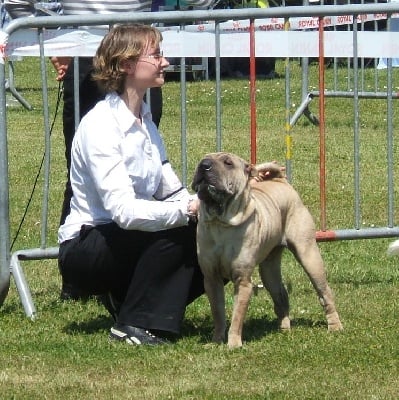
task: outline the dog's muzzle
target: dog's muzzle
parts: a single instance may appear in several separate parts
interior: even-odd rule
[[[205,159],[201,160],[197,167],[197,168],[192,185],[192,189],[197,193],[202,190],[209,185],[208,178],[208,172],[212,170],[212,166],[213,166],[212,160],[208,158],[203,158]]]
[[[217,182],[217,175],[215,175],[213,160],[209,158],[204,158],[199,162],[194,178],[192,186],[193,190],[195,190],[199,197],[207,206],[217,210],[218,213],[221,212],[222,204],[224,201],[226,193],[224,188],[220,188]]]
[[[212,168],[212,160],[208,158],[206,158],[202,160],[199,165],[199,168],[203,169],[205,171],[210,171]]]

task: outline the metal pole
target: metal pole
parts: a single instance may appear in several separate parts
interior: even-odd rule
[[[319,21],[319,87],[320,91],[319,108],[319,118],[320,122],[319,127],[320,142],[319,146],[320,168],[320,218],[320,226],[322,231],[326,231],[326,154],[325,131],[325,100],[324,93],[325,89],[324,70],[324,18],[320,16]]]
[[[353,91],[354,95],[353,99],[354,113],[354,192],[354,208],[355,222],[354,220],[355,229],[360,229],[361,225],[360,196],[360,143],[359,120],[359,100],[358,91],[359,93],[358,84],[358,46],[357,33],[358,29],[357,24],[357,15],[353,15],[353,77],[354,87]]]
[[[252,164],[256,164],[257,155],[257,151],[256,138],[257,134],[256,129],[257,129],[256,122],[256,73],[255,36],[255,32],[254,19],[250,19],[250,147],[251,151],[250,160]]]
[[[0,54],[0,306],[2,305],[8,293],[10,282],[10,235],[9,212],[9,187],[8,156],[7,133],[6,108],[5,71],[5,43],[1,45]]]
[[[393,228],[394,222],[394,174],[393,170],[394,160],[393,119],[393,95],[392,58],[388,58],[387,61],[387,172],[388,194],[388,226]],[[390,31],[391,29],[391,15],[388,15],[387,30]]]
[[[181,57],[180,62],[180,83],[181,105],[181,151],[182,173],[182,179],[183,185],[187,186],[187,174],[188,176],[187,167],[187,99],[186,70],[186,61],[185,57]],[[182,24],[181,29],[184,30],[184,26]]]
[[[220,55],[220,26],[219,22],[215,22],[215,73],[216,85],[215,89],[216,93],[216,102],[215,106],[216,112],[216,147],[217,151],[221,151],[222,149],[221,119],[222,106],[221,97],[221,86]]]
[[[46,59],[44,55],[44,48],[43,31],[41,28],[39,31],[40,59],[42,88],[42,101],[43,107],[44,129],[45,150],[44,167],[44,178],[41,225],[41,248],[45,248],[47,244],[48,212],[49,193],[50,179],[50,156],[51,152],[50,135],[49,113],[48,94],[47,76]]]

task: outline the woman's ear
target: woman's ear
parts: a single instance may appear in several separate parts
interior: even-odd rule
[[[120,66],[121,70],[127,74],[131,74],[135,71],[136,67],[136,62],[132,60],[124,60],[120,62]]]

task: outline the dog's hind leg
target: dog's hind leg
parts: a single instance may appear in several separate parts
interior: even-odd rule
[[[278,320],[280,329],[286,330],[290,329],[289,304],[288,294],[282,282],[281,269],[281,260],[283,248],[280,246],[273,249],[266,259],[260,263],[260,273],[263,284],[269,293],[274,303],[274,310]]]
[[[324,309],[328,325],[328,331],[337,331],[343,329],[339,316],[336,310],[333,294],[328,284],[323,260],[316,242],[314,239],[306,238],[306,234],[294,243],[288,243],[288,246],[304,269],[309,277],[318,295],[320,302]]]

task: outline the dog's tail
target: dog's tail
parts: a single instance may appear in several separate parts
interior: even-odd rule
[[[260,182],[268,180],[272,180],[276,178],[286,178],[285,167],[281,165],[275,161],[270,161],[272,162],[267,162],[260,164],[253,165],[252,176],[251,176],[255,181]]]
[[[399,239],[397,239],[397,240],[391,243],[388,248],[387,252],[388,256],[395,256],[399,255]]]

